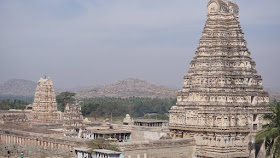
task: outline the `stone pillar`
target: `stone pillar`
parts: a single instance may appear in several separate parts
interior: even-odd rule
[[[144,154],[144,158],[147,158],[147,154],[145,152]]]

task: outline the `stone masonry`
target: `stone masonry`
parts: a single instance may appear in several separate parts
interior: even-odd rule
[[[57,108],[56,98],[54,90],[52,79],[44,77],[46,78],[41,78],[38,82],[38,84],[35,92],[34,101],[32,105],[27,106],[27,110],[31,110],[31,115],[29,116],[29,120],[34,123],[54,123],[61,119],[58,111]]]
[[[83,123],[83,116],[81,112],[81,107],[79,103],[77,102],[73,102],[75,103],[67,103],[66,107],[65,105],[65,110],[63,114],[63,125],[65,128],[72,129],[72,128],[77,129],[82,128],[84,126]]]
[[[194,59],[191,61],[189,71],[185,76],[183,89],[178,93],[177,100],[177,104],[171,108],[170,113],[169,129],[173,138],[186,138],[191,137],[196,139],[196,151],[195,155],[198,157],[256,157],[254,138],[255,134],[261,127],[264,123],[263,116],[270,112],[268,105],[269,99],[268,93],[263,90],[261,75],[257,75],[256,64],[251,58],[239,21],[239,7],[233,1],[219,0],[210,0],[207,9],[208,14],[206,23]]]

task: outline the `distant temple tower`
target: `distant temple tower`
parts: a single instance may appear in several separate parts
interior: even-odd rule
[[[41,78],[38,82],[38,84],[35,93],[34,100],[33,104],[26,108],[32,110],[31,115],[31,119],[33,122],[48,123],[48,122],[52,123],[56,122],[59,118],[57,107],[56,98],[55,94],[52,80],[50,78],[44,77],[46,78]]]
[[[66,104],[63,116],[63,120],[64,120],[63,126],[68,129],[79,129],[83,127],[83,116],[81,112],[81,107],[79,103],[80,102],[74,102],[72,103],[68,103]]]
[[[169,112],[170,114],[169,128],[173,139],[193,137],[196,141],[196,148],[195,157],[213,157],[217,158],[226,157],[230,158],[235,157],[255,157],[258,152],[254,140],[255,135],[264,123],[263,115],[270,112],[268,105],[269,101],[268,93],[263,90],[261,76],[257,74],[255,62],[251,58],[239,21],[239,9],[236,3],[232,1],[222,0],[210,0],[207,10],[208,16],[200,42],[194,58],[191,62],[189,70],[185,76],[183,89],[178,93],[176,106],[173,106]]]

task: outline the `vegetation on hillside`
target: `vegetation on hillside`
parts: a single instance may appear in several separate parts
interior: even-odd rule
[[[81,105],[83,115],[89,117],[94,117],[95,119],[100,118],[109,118],[112,116],[113,118],[120,119],[124,118],[126,114],[130,114],[133,118],[145,118],[164,119],[168,119],[167,113],[171,107],[176,104],[176,98],[143,98],[137,97],[123,98],[101,97],[98,98],[93,98],[83,99]],[[0,110],[17,109],[24,109],[27,104],[32,103],[32,100],[23,98],[23,100],[12,100],[6,99],[0,100]],[[63,111],[67,103],[72,103],[75,99],[75,93],[67,92],[63,92],[56,96],[58,106],[58,110]]]
[[[114,118],[118,117],[121,118],[125,117],[126,113],[132,115],[132,117],[151,118],[164,119],[168,119],[167,114],[172,105],[175,105],[177,99],[173,98],[163,98],[165,99],[157,98],[140,98],[136,97],[126,98],[116,98],[100,97],[102,98],[98,98],[84,99],[82,103],[82,112],[84,116],[91,116],[95,118],[101,118],[99,117],[105,118],[114,117]]]
[[[0,94],[0,100],[9,100],[13,101],[14,100],[20,100],[25,102],[32,103],[34,99],[34,96],[25,96],[11,95],[4,95]]]
[[[5,110],[14,109],[18,109],[23,110],[26,106],[27,104],[28,106],[28,102],[19,100],[12,100],[6,99],[8,100],[0,100],[0,110]]]
[[[256,140],[256,142],[260,142],[265,141],[265,145],[267,156],[272,156],[272,158],[280,158],[280,102],[276,103],[276,101],[274,104],[270,104],[271,109],[273,113],[268,115],[266,115],[265,114],[264,119],[268,121],[269,123],[265,125],[263,125],[263,129],[257,133]]]

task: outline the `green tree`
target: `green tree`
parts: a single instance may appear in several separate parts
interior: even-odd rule
[[[137,97],[123,98],[98,97],[100,98],[91,98],[83,99],[81,104],[82,108],[82,114],[85,116],[91,116],[95,118],[95,119],[100,118],[110,118],[111,116],[115,119],[121,119],[126,116],[124,115],[127,114],[131,114],[132,117],[137,118],[151,118],[164,119],[168,119],[168,115],[167,114],[171,106],[175,105],[176,101],[176,98],[141,98]]]
[[[58,110],[63,112],[65,107],[67,103],[73,103],[75,100],[74,96],[75,98],[76,93],[66,92],[61,92],[60,94],[56,96],[56,100],[58,105]]]
[[[25,109],[26,105],[28,105],[28,102],[27,102],[20,100],[12,100],[6,99],[8,100],[0,100],[0,110],[5,110],[14,109],[18,109],[22,110]]]
[[[267,154],[267,156],[272,156],[272,158],[280,158],[280,102],[272,104],[269,105],[273,113],[272,114],[268,114],[264,116],[264,119],[268,121],[269,123],[263,126],[263,129],[257,133],[256,138],[256,142],[260,142],[265,141],[265,145]]]

